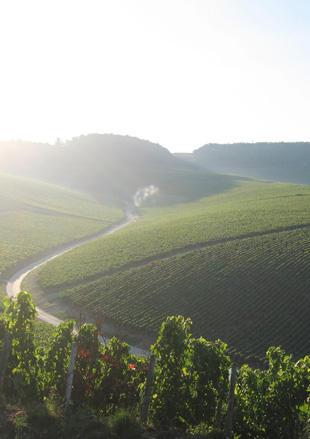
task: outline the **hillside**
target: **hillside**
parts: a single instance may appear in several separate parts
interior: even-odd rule
[[[195,202],[162,208],[141,208],[142,219],[116,234],[74,250],[51,262],[37,272],[34,279],[26,281],[26,287],[32,291],[34,281],[47,293],[56,289],[66,301],[125,324],[153,333],[157,331],[161,322],[167,315],[178,314],[189,316],[196,322],[196,335],[201,335],[208,339],[220,338],[229,344],[232,353],[253,358],[263,356],[266,349],[272,344],[281,344],[283,348],[297,356],[306,355],[310,348],[304,337],[308,316],[304,311],[309,305],[308,287],[310,283],[308,257],[310,190],[307,186],[240,181],[237,186],[221,194],[214,194]]]
[[[159,189],[156,199],[156,203],[167,204],[176,201],[186,201],[190,198],[202,196],[206,190],[206,173],[198,170],[196,166],[178,159],[166,149],[157,144],[127,136],[91,134],[90,135],[77,137],[63,144],[57,143],[53,145],[22,142],[0,142],[0,171],[17,175],[88,192],[100,199],[107,196],[119,200],[132,201],[136,191],[146,186],[153,185]],[[225,187],[230,187],[233,182],[232,178],[226,177]]]
[[[4,279],[22,264],[25,265],[30,261],[38,258],[45,253],[65,244],[86,236],[94,234],[108,227],[113,223],[122,219],[124,215],[121,208],[108,203],[102,204],[85,194],[44,183],[11,175],[0,173],[0,255],[0,270]]]
[[[177,154],[176,156],[183,159],[187,162],[201,166],[209,171],[238,175],[274,181],[302,184],[310,184],[310,142],[280,142],[276,143],[262,142],[260,143],[245,143],[223,144],[207,144],[196,150],[191,154]]]
[[[75,190],[5,174],[0,177],[1,225],[1,266],[2,276],[12,272],[21,264],[66,243],[97,232],[124,217],[120,206],[133,201],[135,192],[145,186],[153,185],[154,194],[136,209],[141,219],[112,235],[75,249],[43,266],[25,279],[23,287],[33,293],[47,294],[47,301],[61,298],[67,303],[99,313],[105,318],[154,334],[168,314],[182,314],[195,319],[197,334],[209,339],[221,338],[230,345],[231,353],[251,358],[261,357],[271,344],[280,344],[295,356],[306,355],[310,348],[304,336],[309,300],[309,273],[308,258],[310,191],[308,186],[282,184],[212,173],[176,158],[161,146],[130,137],[94,134],[73,139],[65,144],[45,145],[15,143],[21,153],[14,160],[7,144],[1,146],[3,167],[68,186],[74,186]]]

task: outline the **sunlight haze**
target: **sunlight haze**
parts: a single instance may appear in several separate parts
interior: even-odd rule
[[[310,71],[309,53],[310,45],[310,6],[307,0],[114,0],[95,0],[11,1],[5,0],[0,3],[1,68],[0,73],[0,140],[19,139],[54,143],[56,138],[64,140],[87,133],[110,133],[134,136],[160,144],[173,152],[190,152],[209,142],[310,141],[308,110],[310,95],[309,77]]]

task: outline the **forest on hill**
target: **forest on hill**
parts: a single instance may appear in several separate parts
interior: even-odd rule
[[[177,155],[192,163],[203,167],[211,171],[245,176],[255,178],[301,184],[310,184],[310,142],[260,142],[258,143],[244,143],[222,144],[209,143],[196,150],[191,154]]]

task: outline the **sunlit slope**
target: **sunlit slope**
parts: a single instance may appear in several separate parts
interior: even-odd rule
[[[82,248],[76,249],[52,261],[40,270],[39,281],[43,288],[72,285],[87,281],[122,267],[129,267],[134,263],[169,255],[176,251],[184,251],[193,249],[198,245],[206,245],[254,236],[298,228],[307,228],[310,224],[310,187],[304,186],[240,181],[239,186],[219,195],[210,196],[193,203],[181,204],[168,208],[142,209],[142,219],[120,231],[116,234],[86,245]]]
[[[99,199],[106,197],[131,202],[136,191],[146,186],[153,185],[158,188],[157,196],[149,200],[152,204],[161,205],[190,201],[227,190],[234,186],[234,176],[213,176],[195,166],[177,158],[166,149],[157,144],[144,140],[128,136],[102,134],[89,134],[91,135],[77,137],[62,144],[53,145],[32,143],[19,141],[0,142],[0,171],[51,183],[91,193]]]
[[[263,356],[269,346],[280,345],[289,353],[293,353],[297,358],[310,353],[310,340],[308,336],[310,297],[310,250],[309,245],[310,229],[299,230],[275,233],[265,236],[249,238],[218,244],[153,262],[131,270],[119,272],[111,276],[106,276],[94,282],[63,292],[63,298],[69,302],[128,325],[151,332],[158,331],[163,320],[169,315],[184,315],[192,318],[195,324],[196,337],[201,335],[210,340],[221,339],[227,343],[231,352],[251,358]]]
[[[118,208],[102,204],[86,195],[44,183],[0,173],[0,272],[12,269],[19,264],[60,245],[97,232],[107,227],[112,223],[123,218],[123,212]]]

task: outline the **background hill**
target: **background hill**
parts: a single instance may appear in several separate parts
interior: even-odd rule
[[[296,142],[286,143],[282,142],[274,143],[263,142],[261,143],[210,144],[207,144],[196,150],[191,154],[181,154],[177,156],[186,160],[191,163],[199,165],[210,171],[232,174],[262,179],[300,184],[310,184],[310,142]]]
[[[107,196],[120,200],[132,201],[134,195],[137,190],[146,186],[153,185],[159,188],[156,202],[169,203],[173,201],[185,201],[191,198],[204,195],[211,189],[207,186],[208,176],[194,165],[183,161],[177,158],[166,149],[157,144],[131,137],[106,134],[91,134],[74,138],[64,144],[58,142],[54,145],[23,142],[19,141],[5,142],[0,142],[0,171],[88,192],[100,199]],[[222,176],[219,190],[225,190],[233,185],[234,178]]]

